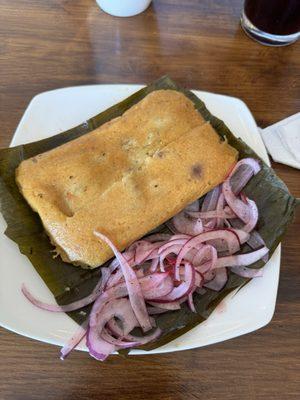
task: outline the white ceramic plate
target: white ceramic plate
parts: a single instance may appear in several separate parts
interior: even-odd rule
[[[26,257],[20,254],[16,245],[3,234],[6,225],[0,214],[0,325],[17,333],[51,344],[61,345],[65,343],[77,327],[76,323],[65,314],[51,313],[37,309],[24,298],[20,291],[21,284],[25,282],[30,290],[44,301],[53,302],[54,298]],[[264,326],[271,320],[275,307],[280,265],[280,248],[278,248],[264,269],[264,276],[253,280],[235,295],[230,294],[206,321],[170,343],[148,353],[160,353],[195,348],[215,343],[248,333]],[[137,85],[95,85],[65,88],[39,94],[31,101],[14,135],[11,145],[17,145],[45,138],[75,126],[133,93],[143,86]],[[268,163],[268,157],[254,120],[247,106],[240,99],[205,92],[195,91],[196,95],[204,101],[211,112],[225,122],[235,135],[240,137],[246,142]],[[146,352],[135,350],[130,354],[141,354]],[[87,350],[83,343],[79,349]]]

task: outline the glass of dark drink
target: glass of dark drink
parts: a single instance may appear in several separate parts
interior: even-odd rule
[[[273,46],[282,46],[290,44],[296,41],[300,36],[300,0],[245,0],[244,9],[241,18],[241,24],[245,32],[252,38],[263,44]]]

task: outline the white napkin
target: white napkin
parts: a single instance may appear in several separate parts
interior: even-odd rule
[[[292,167],[300,169],[300,112],[264,129],[260,129],[260,132],[267,150],[272,157],[274,161],[291,166]]]

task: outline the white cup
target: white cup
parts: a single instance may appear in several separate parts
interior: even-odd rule
[[[102,10],[111,15],[121,17],[128,17],[136,15],[143,12],[150,4],[152,0],[96,0],[96,1]]]

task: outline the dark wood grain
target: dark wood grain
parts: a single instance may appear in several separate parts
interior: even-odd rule
[[[244,100],[252,111],[259,125],[266,126],[300,110],[300,43],[284,48],[264,47],[248,39],[240,29],[239,18],[242,0],[157,0],[144,14],[128,19],[113,18],[101,12],[93,0],[0,0],[0,147],[8,145],[19,120],[30,99],[39,92],[65,86],[96,83],[147,83],[167,73],[183,86],[236,96]],[[0,400],[52,399],[88,399],[135,400],[203,399],[244,400],[252,399],[297,400],[300,392],[300,299],[299,295],[300,275],[300,219],[298,215],[288,232],[283,244],[282,266],[276,311],[272,322],[266,327],[251,334],[206,348],[164,355],[132,357],[126,359],[113,357],[105,364],[98,363],[83,353],[77,351],[65,362],[58,361],[58,348],[27,339],[0,328]],[[294,195],[300,196],[300,171],[274,163],[275,170],[285,181]]]

